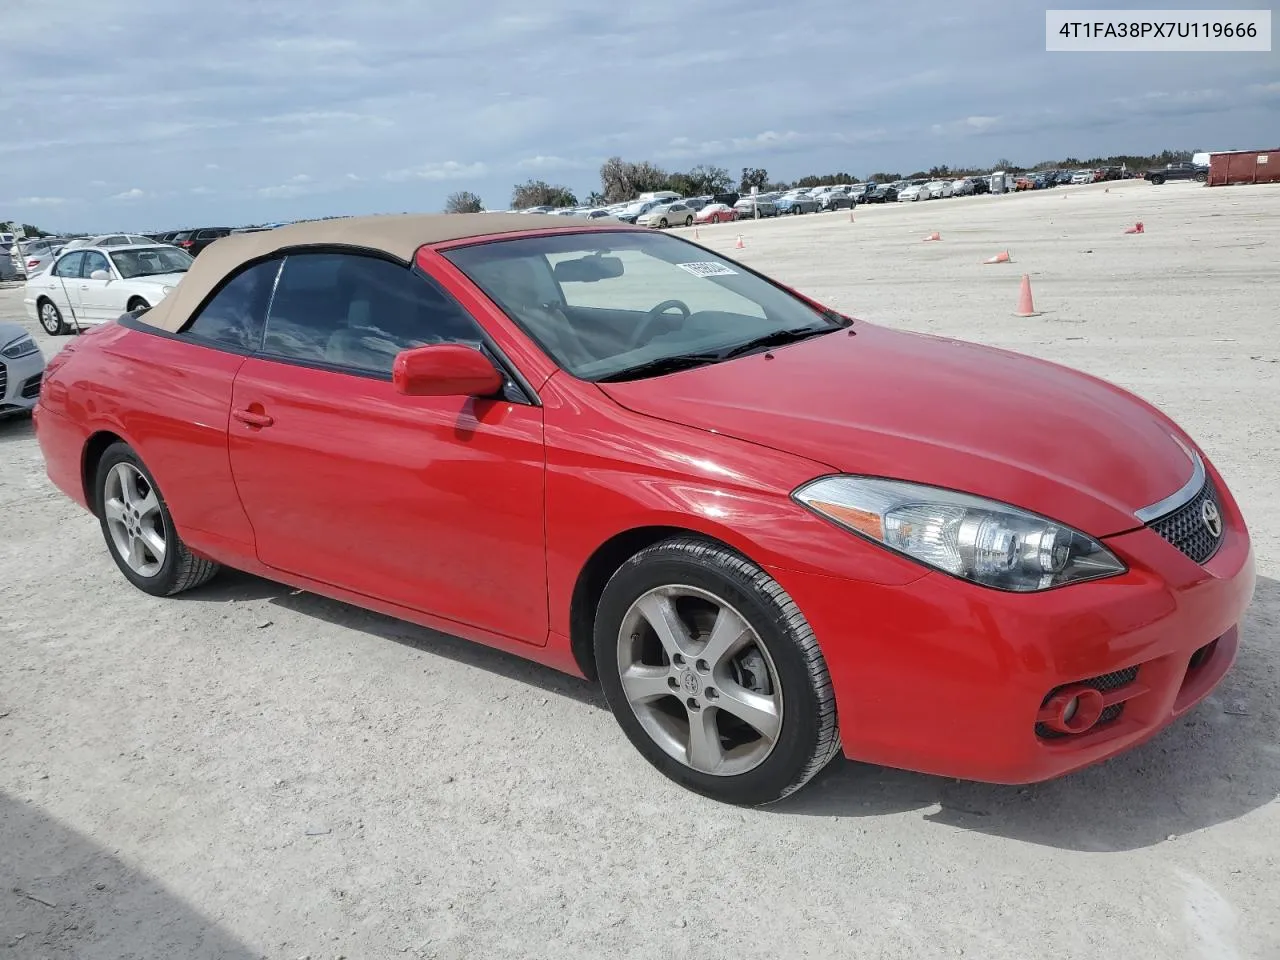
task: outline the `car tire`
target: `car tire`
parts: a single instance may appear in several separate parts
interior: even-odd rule
[[[142,298],[133,298],[128,302],[127,312],[133,313],[150,309],[150,304]]]
[[[661,218],[658,224],[659,228],[664,228],[664,229],[668,227],[668,222],[666,218]]]
[[[37,308],[38,318],[41,326],[49,335],[54,336],[62,335],[68,332],[68,328],[57,306],[51,300],[42,297],[37,300]]]
[[[780,585],[759,566],[722,545],[693,536],[666,539],[633,555],[607,582],[596,611],[593,644],[605,697],[623,731],[646,760],[671,780],[712,799],[736,805],[762,805],[780,800],[801,788],[841,751],[834,691],[825,661],[808,621]],[[669,624],[664,641],[653,623]]]
[[[123,574],[135,587],[153,596],[170,596],[199,586],[211,579],[220,568],[218,563],[194,555],[178,535],[166,501],[150,472],[132,448],[122,441],[107,447],[98,463],[94,484],[94,505],[109,552]]]
[[[686,227],[692,226],[694,219],[692,215],[687,215],[685,222]]]
[[[1165,178],[1162,176],[1153,176],[1151,179],[1151,183],[1154,185],[1160,185],[1165,182]]]
[[[1194,178],[1195,182],[1203,183],[1207,181],[1208,177],[1207,173],[1201,172],[1195,175]]]

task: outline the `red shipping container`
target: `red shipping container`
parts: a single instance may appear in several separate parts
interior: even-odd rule
[[[1236,151],[1211,154],[1208,186],[1280,182],[1280,148],[1272,150]]]

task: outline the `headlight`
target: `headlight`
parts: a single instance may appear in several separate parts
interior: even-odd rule
[[[38,347],[30,336],[24,336],[5,346],[0,352],[5,357],[12,359],[20,358],[38,352]]]
[[[853,476],[819,478],[799,488],[793,495],[798,502],[840,526],[941,571],[988,587],[1015,592],[1028,592],[1124,573],[1127,567],[1097,540],[1066,526],[1006,504],[948,490],[905,482]]]

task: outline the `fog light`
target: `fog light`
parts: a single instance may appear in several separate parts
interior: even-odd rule
[[[1041,718],[1051,729],[1063,734],[1080,734],[1086,732],[1098,722],[1104,709],[1104,696],[1098,689],[1080,684],[1076,684],[1059,691],[1051,697],[1042,709]]]

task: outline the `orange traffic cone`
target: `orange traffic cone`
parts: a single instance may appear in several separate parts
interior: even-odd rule
[[[998,264],[1011,262],[1010,254],[1006,251],[1002,251],[996,255],[983,261],[984,264]]]
[[[1017,315],[1021,317],[1031,317],[1037,315],[1033,301],[1030,280],[1028,274],[1024,274],[1022,278],[1017,311]]]
[[[940,233],[935,231],[928,236],[922,239],[924,241],[940,241],[941,239]]]
[[[1123,232],[1126,234],[1141,234],[1145,232],[1144,225],[1141,221],[1135,223],[1133,227],[1128,228]]]
[[[744,242],[743,235],[739,234],[736,239],[735,248],[738,249],[743,249],[745,246]]]

